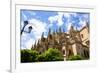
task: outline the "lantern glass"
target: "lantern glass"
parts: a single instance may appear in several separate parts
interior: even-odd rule
[[[29,30],[29,34],[31,32],[32,28],[32,26],[29,26],[28,28]]]
[[[27,25],[28,23],[28,21],[24,21],[24,25]]]

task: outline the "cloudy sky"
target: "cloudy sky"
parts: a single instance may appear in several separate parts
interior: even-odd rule
[[[31,10],[21,10],[20,14],[21,13],[20,19],[21,17],[21,29],[22,29],[24,24],[22,23],[27,20],[29,23],[25,28],[24,31],[28,31],[28,27],[31,26],[32,26],[33,29],[32,29],[31,33],[29,33],[23,32],[21,36],[21,49],[30,49],[32,45],[32,44],[36,43],[34,42],[41,38],[42,33],[44,32],[44,36],[46,37],[48,33],[48,31],[50,28],[52,32],[56,30],[60,27],[64,29],[64,32],[67,32],[70,28],[71,24],[72,25],[79,30],[86,25],[86,22],[89,22],[89,13],[77,12],[67,12],[51,11],[47,11]]]

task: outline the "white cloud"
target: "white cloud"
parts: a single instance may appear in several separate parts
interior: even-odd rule
[[[27,16],[23,13],[22,12],[23,19],[26,20],[27,20]]]
[[[67,21],[66,24],[66,29],[69,30],[71,25],[73,25],[73,23],[75,23],[75,19],[74,21],[72,21],[72,17],[79,17],[79,23],[75,24],[74,25],[74,26],[75,30],[77,28],[79,30],[85,26],[86,26],[86,21],[87,23],[89,19],[89,15],[88,14],[84,14],[81,16],[80,17],[77,13],[71,12],[73,13],[68,12],[70,13],[62,12],[58,12],[58,15],[52,16],[48,18],[50,19],[48,19],[51,23],[52,25],[53,23],[53,22],[57,21],[59,26],[60,26],[65,22],[61,21],[63,20],[63,15],[65,17]],[[77,25],[78,25],[78,26],[77,27]]]
[[[50,22],[50,24],[54,24],[52,23],[57,22],[58,27],[59,26],[62,26],[64,22],[63,21],[63,15],[66,19],[67,17],[67,22],[68,24],[67,25],[71,23],[72,23],[71,20],[71,16],[77,17],[76,16],[78,15],[75,13],[70,13],[62,12],[58,12],[58,14],[54,16],[50,16],[48,19]]]
[[[34,44],[34,42],[41,38],[42,33],[45,32],[46,32],[46,26],[47,24],[43,22],[39,21],[41,20],[39,20],[33,19],[29,20],[29,24],[25,27],[25,31],[28,31],[28,27],[31,26],[32,26],[33,29],[32,29],[31,33],[23,33],[21,37],[23,38],[21,40],[23,41],[21,42],[24,47],[25,45],[25,48],[29,48],[33,45],[31,44]]]
[[[30,14],[31,16],[35,16],[37,14],[35,12],[31,11],[25,11],[25,12]],[[23,12],[22,11],[22,16],[25,22],[26,19],[27,21],[28,19],[27,15]]]
[[[52,27],[54,25],[52,23],[48,25],[47,28]]]
[[[28,11],[26,12],[34,16],[35,14],[36,16],[36,13],[32,11]]]
[[[27,47],[26,46],[28,45],[24,45],[28,42],[29,38],[29,37],[26,36],[30,35],[23,32],[23,34],[21,36],[21,49],[26,49]]]
[[[30,35],[28,34],[23,33],[25,34],[22,36],[21,43],[21,49],[30,49],[33,43],[34,45],[35,41],[34,38],[27,37]]]
[[[51,24],[55,22],[56,21],[57,21],[58,16],[57,15],[55,16],[51,16],[47,19],[49,20]]]
[[[43,32],[47,30],[45,30],[46,26],[46,23],[40,21],[35,19],[31,19],[30,21],[29,19],[29,23],[32,23],[30,24],[34,27],[33,31],[34,30],[37,32]]]
[[[29,21],[29,24],[30,22],[33,28],[32,33],[32,35],[33,33],[36,40],[40,38],[41,38],[42,33],[45,32],[46,32],[46,23],[40,21],[35,19],[33,19]]]
[[[75,17],[77,17],[77,13],[68,13],[71,15]]]
[[[29,49],[30,49],[35,42],[35,40],[33,39],[29,39],[29,41],[25,43],[25,44],[28,50]]]
[[[63,25],[64,22],[62,21],[63,13],[59,12],[58,15],[58,24],[56,25],[60,26]]]
[[[72,23],[67,23],[66,26],[67,30],[69,31],[72,25]]]
[[[67,22],[70,22],[71,18],[71,16],[77,17],[76,16],[78,15],[75,13],[68,13],[64,12],[64,17],[67,18]]]
[[[83,16],[88,23],[89,17],[89,15],[85,14]]]
[[[54,16],[51,16],[47,19],[51,22],[49,23],[52,24],[55,22],[57,22],[58,27],[59,26],[63,25],[63,19],[62,21],[63,13],[62,12],[58,12],[58,14]]]
[[[77,17],[78,16],[77,13],[64,13],[64,15],[67,19],[67,23],[66,24],[67,30],[70,30],[71,24],[72,26],[74,22],[75,23],[75,21],[73,21],[71,20],[72,16]],[[75,24],[74,23],[74,28],[74,29],[78,28],[76,29],[79,30],[83,28],[85,25],[86,27],[86,20],[90,19],[89,18],[88,15],[85,14],[83,17],[84,18],[79,18],[79,21],[78,26]],[[83,21],[83,19],[84,19],[84,20]],[[76,26],[75,27],[75,25],[76,25]]]
[[[66,25],[66,29],[69,30],[70,30],[70,28],[73,22],[71,19],[72,16],[76,17],[78,15],[75,13],[70,13],[62,12],[58,12],[58,15],[52,16],[48,18],[48,19],[53,26],[54,21],[55,23],[56,21],[58,26],[62,26],[64,22],[63,21],[63,15],[65,17],[67,21]]]
[[[50,25],[49,23],[48,27],[46,23],[36,19],[33,19],[29,20],[29,24],[25,27],[25,30],[28,30],[29,25],[30,26],[34,27],[33,28],[30,34],[26,33],[23,33],[22,37],[21,35],[22,39],[21,38],[22,42],[21,44],[24,45],[21,47],[25,48],[29,48],[33,45],[31,44],[35,44],[33,43],[42,37],[41,36],[43,32],[47,32],[47,29],[52,26],[53,26],[53,25],[56,21],[58,26],[62,26],[64,22],[63,21],[63,15],[67,20],[66,25],[66,29],[69,30],[70,30],[70,28],[73,22],[71,19],[72,14],[74,17],[77,17],[77,14],[76,13],[72,13],[58,12],[58,14],[54,16],[51,16],[47,19],[50,21]],[[85,19],[84,22],[81,18],[79,24],[81,26],[77,28],[80,29],[86,25]],[[23,26],[23,22],[21,22],[21,26]],[[87,15],[86,17],[85,15],[84,17],[88,19]],[[33,14],[34,16],[34,13]],[[46,38],[46,35],[45,36]]]
[[[84,21],[80,20],[79,25],[80,23],[80,25],[82,29],[85,25],[86,27],[86,21]]]
[[[68,13],[64,13],[64,17],[69,18],[70,18],[70,14]]]

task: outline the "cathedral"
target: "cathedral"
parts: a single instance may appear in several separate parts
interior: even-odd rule
[[[42,34],[41,39],[39,39],[37,43],[35,41],[35,43],[31,48],[31,50],[36,50],[40,53],[42,53],[46,51],[47,50],[49,49],[47,48],[55,48],[59,50],[63,55],[65,61],[69,56],[78,55],[79,55],[85,58],[89,59],[90,54],[89,47],[90,49],[89,42],[90,44],[89,35],[89,26],[87,22],[86,25],[87,26],[85,26],[81,29],[80,30],[74,29],[74,26],[71,26],[70,30],[67,32],[61,31],[64,29],[60,28],[59,27],[59,31],[56,31],[51,33],[51,29],[49,29],[48,36],[46,37],[44,37],[44,33]]]

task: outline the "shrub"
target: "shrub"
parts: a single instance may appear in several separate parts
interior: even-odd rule
[[[43,62],[47,59],[45,59],[45,54],[43,53],[39,55],[38,56],[38,61]]]
[[[48,61],[62,61],[63,60],[63,56],[58,49],[49,48],[45,53],[45,60]]]
[[[63,60],[63,56],[59,50],[57,49],[49,48],[48,50],[41,54],[40,55],[37,51],[33,50],[29,50],[27,49],[21,50],[21,61],[22,63],[33,62],[38,62],[51,61],[62,61]]]
[[[79,55],[75,55],[77,56],[70,56],[68,60],[82,60],[82,57]]]
[[[36,51],[29,50],[27,49],[23,49],[25,50],[21,50],[21,62],[36,62],[37,60],[38,52]]]

